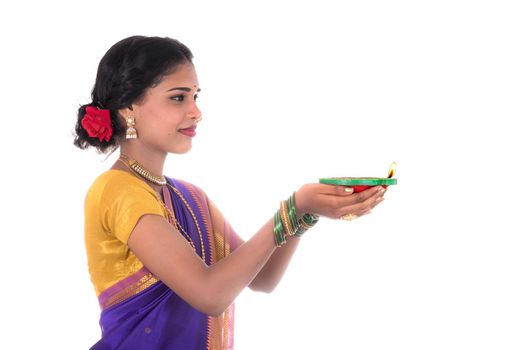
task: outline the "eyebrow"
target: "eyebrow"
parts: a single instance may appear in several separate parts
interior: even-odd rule
[[[172,88],[166,91],[167,92],[169,92],[175,90],[179,90],[187,92],[191,92],[192,89],[188,87],[175,87],[173,88]],[[196,91],[196,92],[200,92],[201,90],[199,87]]]

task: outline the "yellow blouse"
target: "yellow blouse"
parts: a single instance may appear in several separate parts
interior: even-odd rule
[[[148,214],[156,214],[168,218],[167,213],[153,189],[144,182],[128,172],[117,170],[109,170],[98,177],[88,191],[85,202],[85,240],[90,277],[98,297],[104,290],[141,269],[143,265],[127,246],[127,242],[131,233],[141,216]]]

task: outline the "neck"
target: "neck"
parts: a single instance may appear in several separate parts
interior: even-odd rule
[[[128,142],[124,142],[120,148],[120,154],[122,154],[137,161],[152,174],[156,176],[160,176],[163,175],[163,170],[166,157],[168,153],[162,152],[154,151],[142,146],[140,147],[136,147]]]

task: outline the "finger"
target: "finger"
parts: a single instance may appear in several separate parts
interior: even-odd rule
[[[370,209],[370,210],[372,209],[385,200],[385,198],[384,197],[380,197],[378,198],[371,204]]]
[[[324,184],[320,184],[321,188],[321,193],[329,195],[344,196],[351,195],[354,191],[353,187],[337,185]]]
[[[368,211],[363,212],[358,215],[360,217],[370,214],[372,211],[370,210],[366,210]]]
[[[377,205],[384,200],[382,193],[378,192],[372,196],[367,199],[363,202],[341,207],[338,212],[339,216],[349,213],[353,213],[358,215],[358,213],[362,213],[372,209]]]
[[[374,208],[377,205],[384,200],[384,191],[379,191],[372,197],[367,200],[363,203],[365,207],[367,207],[370,209]]]
[[[387,188],[386,188],[382,186],[374,186],[370,189],[367,190],[369,190],[373,189],[374,190],[377,192],[384,193],[385,193],[385,192]]]
[[[337,195],[347,196],[353,194],[354,192],[354,188],[349,186],[345,186],[339,185],[341,186],[335,186],[337,187],[336,192]]]
[[[349,217],[351,218],[344,218],[344,220],[350,220],[348,221],[354,220],[363,216],[367,215],[371,213],[371,210],[366,210],[368,211],[364,211],[353,213],[347,213],[343,215],[347,216],[350,214],[354,215],[352,216]],[[342,216],[338,218],[341,219],[342,219]]]
[[[354,195],[350,196],[350,200],[347,204],[353,204],[362,203],[367,201],[371,198],[376,197],[383,195],[385,191],[384,190],[383,188],[379,186],[375,186],[362,192],[353,194]]]
[[[352,187],[340,186],[343,187],[345,194],[351,194],[355,191],[354,190]]]

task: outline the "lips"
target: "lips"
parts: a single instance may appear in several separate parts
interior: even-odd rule
[[[196,126],[193,126],[188,128],[182,129],[180,129],[179,132],[185,135],[190,137],[194,137],[196,134]]]

